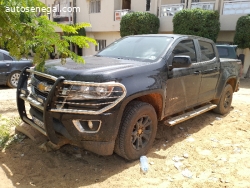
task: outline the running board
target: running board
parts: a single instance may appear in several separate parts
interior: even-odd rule
[[[217,107],[217,105],[213,104],[209,104],[205,106],[203,106],[201,107],[191,111],[183,114],[181,115],[176,116],[165,121],[164,122],[165,126],[166,125],[172,126],[175,125],[184,121],[192,118],[208,111],[213,109]]]

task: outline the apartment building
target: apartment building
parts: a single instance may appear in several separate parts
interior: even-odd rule
[[[92,55],[116,40],[120,38],[120,19],[126,14],[130,12],[143,11],[152,13],[158,16],[160,20],[160,26],[159,33],[173,33],[173,27],[172,20],[175,13],[181,10],[198,8],[210,10],[215,10],[219,11],[220,15],[221,30],[218,37],[217,42],[224,43],[232,43],[234,38],[236,25],[238,18],[244,15],[250,14],[250,0],[41,0],[49,7],[57,7],[59,12],[50,15],[50,19],[64,23],[73,23],[84,22],[91,23],[92,27],[86,29],[87,36],[91,37],[97,40],[98,44],[97,46],[92,45],[87,49],[78,49],[78,53],[84,55]],[[245,54],[245,58],[244,73],[246,73],[250,64],[250,53],[249,49],[238,51]],[[77,12],[63,13],[59,10],[66,6],[71,7],[75,6],[81,9]]]

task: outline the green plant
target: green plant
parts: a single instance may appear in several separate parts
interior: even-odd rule
[[[153,14],[146,12],[132,12],[134,13],[129,13],[122,17],[120,24],[120,31],[121,37],[127,36],[130,35],[149,34],[154,34],[158,33],[158,30],[160,25],[159,18]]]
[[[22,8],[35,7],[46,8],[46,5],[42,3],[38,0],[0,0],[0,31],[1,35],[0,40],[0,46],[4,46],[5,48],[11,52],[9,53],[19,59],[23,56],[27,56],[31,48],[34,53],[35,51],[33,62],[36,66],[36,70],[44,71],[44,66],[45,62],[48,58],[50,53],[54,52],[54,45],[57,49],[57,52],[71,58],[76,62],[80,63],[84,63],[84,59],[73,52],[69,48],[71,42],[77,45],[81,48],[89,48],[90,43],[97,44],[95,40],[91,38],[84,36],[85,31],[81,28],[92,26],[87,23],[80,23],[73,25],[58,24],[58,23],[50,21],[47,16],[42,16],[38,17],[36,12],[15,12],[7,10],[16,7],[24,7]],[[70,34],[66,36],[61,36],[60,34],[55,32],[55,28],[59,28],[63,31]],[[62,59],[63,62],[66,59]]]
[[[181,11],[177,12],[173,18],[173,33],[178,34],[194,35],[203,37],[208,38],[216,42],[217,37],[220,30],[219,13],[218,11],[205,10],[201,9],[186,9]]]
[[[21,123],[22,122],[20,118],[18,117],[10,118],[12,119],[5,118],[0,115],[0,148],[4,148],[11,143],[12,143],[12,141],[16,140],[17,137],[14,137],[14,131],[15,127]]]
[[[249,14],[245,16],[241,16],[238,20],[236,26],[236,32],[234,38],[234,43],[239,46],[238,47],[242,49],[246,48],[250,48],[250,18],[250,14]]]

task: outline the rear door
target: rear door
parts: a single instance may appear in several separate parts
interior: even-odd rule
[[[190,67],[184,68],[174,68],[173,70],[169,70],[168,75],[166,95],[165,112],[165,116],[167,116],[184,110],[197,104],[199,91],[201,80],[201,67],[198,61],[197,56],[197,50],[193,39],[186,39],[179,42],[173,49],[172,54],[169,58],[168,62],[171,63],[174,56],[177,55],[183,55],[190,56],[192,64]]]
[[[217,83],[218,81],[220,69],[220,63],[217,57],[216,56],[215,50],[215,46],[211,43],[208,41],[198,40],[200,51],[201,57],[199,57],[200,61],[202,64],[202,71],[201,85],[200,89],[198,102],[201,103],[207,102],[213,99],[215,95]]]

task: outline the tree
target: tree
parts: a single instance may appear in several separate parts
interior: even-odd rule
[[[187,9],[177,12],[173,18],[173,33],[178,34],[194,35],[208,38],[216,42],[217,37],[220,30],[219,13],[218,11],[205,10],[201,9]]]
[[[134,13],[129,13],[122,17],[120,24],[120,33],[121,37],[127,36],[130,35],[149,34],[154,34],[158,33],[158,31],[160,24],[159,18],[153,14],[146,12],[132,12]]]
[[[70,57],[75,61],[79,63],[84,63],[84,59],[68,49],[71,42],[76,44],[81,48],[85,47],[88,48],[90,43],[96,44],[96,41],[94,39],[84,36],[78,36],[78,31],[85,27],[90,27],[91,25],[87,23],[81,23],[73,25],[69,25],[59,24],[55,22],[50,21],[47,16],[37,16],[37,12],[27,11],[9,11],[13,8],[20,7],[26,8],[33,7],[48,8],[38,0],[0,0],[0,46],[5,46],[10,52],[10,54],[18,58],[25,56],[29,53],[30,49],[34,49],[36,51],[33,62],[36,66],[36,69],[42,71],[44,70],[45,61],[48,57],[50,53],[54,51],[53,45],[57,47],[57,51],[64,57]],[[67,36],[61,36],[55,32],[55,27],[59,27],[64,32],[72,34]]]
[[[234,38],[234,43],[238,45],[239,48],[244,49],[246,48],[250,48],[250,18],[250,14],[249,14],[245,16],[241,16],[238,20],[236,26],[236,32]]]

